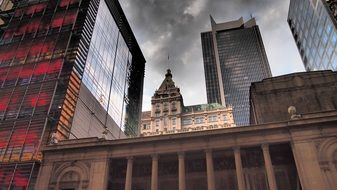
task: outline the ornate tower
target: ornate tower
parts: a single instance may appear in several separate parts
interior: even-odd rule
[[[181,129],[181,116],[183,105],[183,99],[179,88],[175,86],[175,84],[172,78],[171,70],[168,69],[164,79],[158,90],[156,90],[152,98],[151,102],[152,106],[151,115],[151,126],[156,129],[152,131],[165,131],[170,130]]]

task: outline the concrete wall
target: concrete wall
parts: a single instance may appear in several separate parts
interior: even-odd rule
[[[104,130],[104,126],[106,126],[110,132],[107,135],[107,139],[117,139],[126,137],[124,133],[107,113],[101,105],[84,84],[82,84],[81,87],[78,101],[77,102],[74,118],[72,125],[71,132],[73,134],[69,137],[72,139],[76,138],[97,137],[101,138]]]

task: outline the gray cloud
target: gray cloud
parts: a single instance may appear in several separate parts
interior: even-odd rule
[[[252,15],[257,18],[257,23],[260,27],[261,32],[273,74],[275,76],[304,70],[288,26],[286,22],[289,4],[289,0],[191,0],[120,0],[121,4],[139,43],[147,61],[144,91],[143,110],[149,110],[151,97],[162,81],[167,68],[171,68],[175,82],[181,89],[185,105],[206,103],[206,93],[203,69],[203,64],[201,46],[200,33],[206,31],[210,31],[210,26],[209,15],[211,14],[218,23],[237,19],[242,16],[246,20]],[[170,53],[170,61],[166,60]]]

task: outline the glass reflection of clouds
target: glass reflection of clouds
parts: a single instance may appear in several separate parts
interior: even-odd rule
[[[300,53],[305,66],[306,70],[310,71],[331,69],[332,70],[337,70],[337,31],[332,19],[329,11],[322,1],[317,1],[317,5],[313,5],[309,0],[291,0],[291,4],[289,10],[288,21],[291,28],[297,44]]]
[[[126,104],[124,103],[127,86],[128,68],[131,62],[132,57],[126,44],[124,39],[119,31],[114,19],[110,13],[105,1],[100,1],[99,9],[97,15],[89,50],[85,69],[83,79],[84,84],[85,84],[118,125],[123,129],[123,123],[124,121],[123,116]]]

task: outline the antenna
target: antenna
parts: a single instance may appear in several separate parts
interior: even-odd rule
[[[167,65],[167,69],[171,69],[169,67],[170,65],[169,63],[170,59],[169,61],[170,57],[169,56],[170,56],[168,52],[168,57]]]

